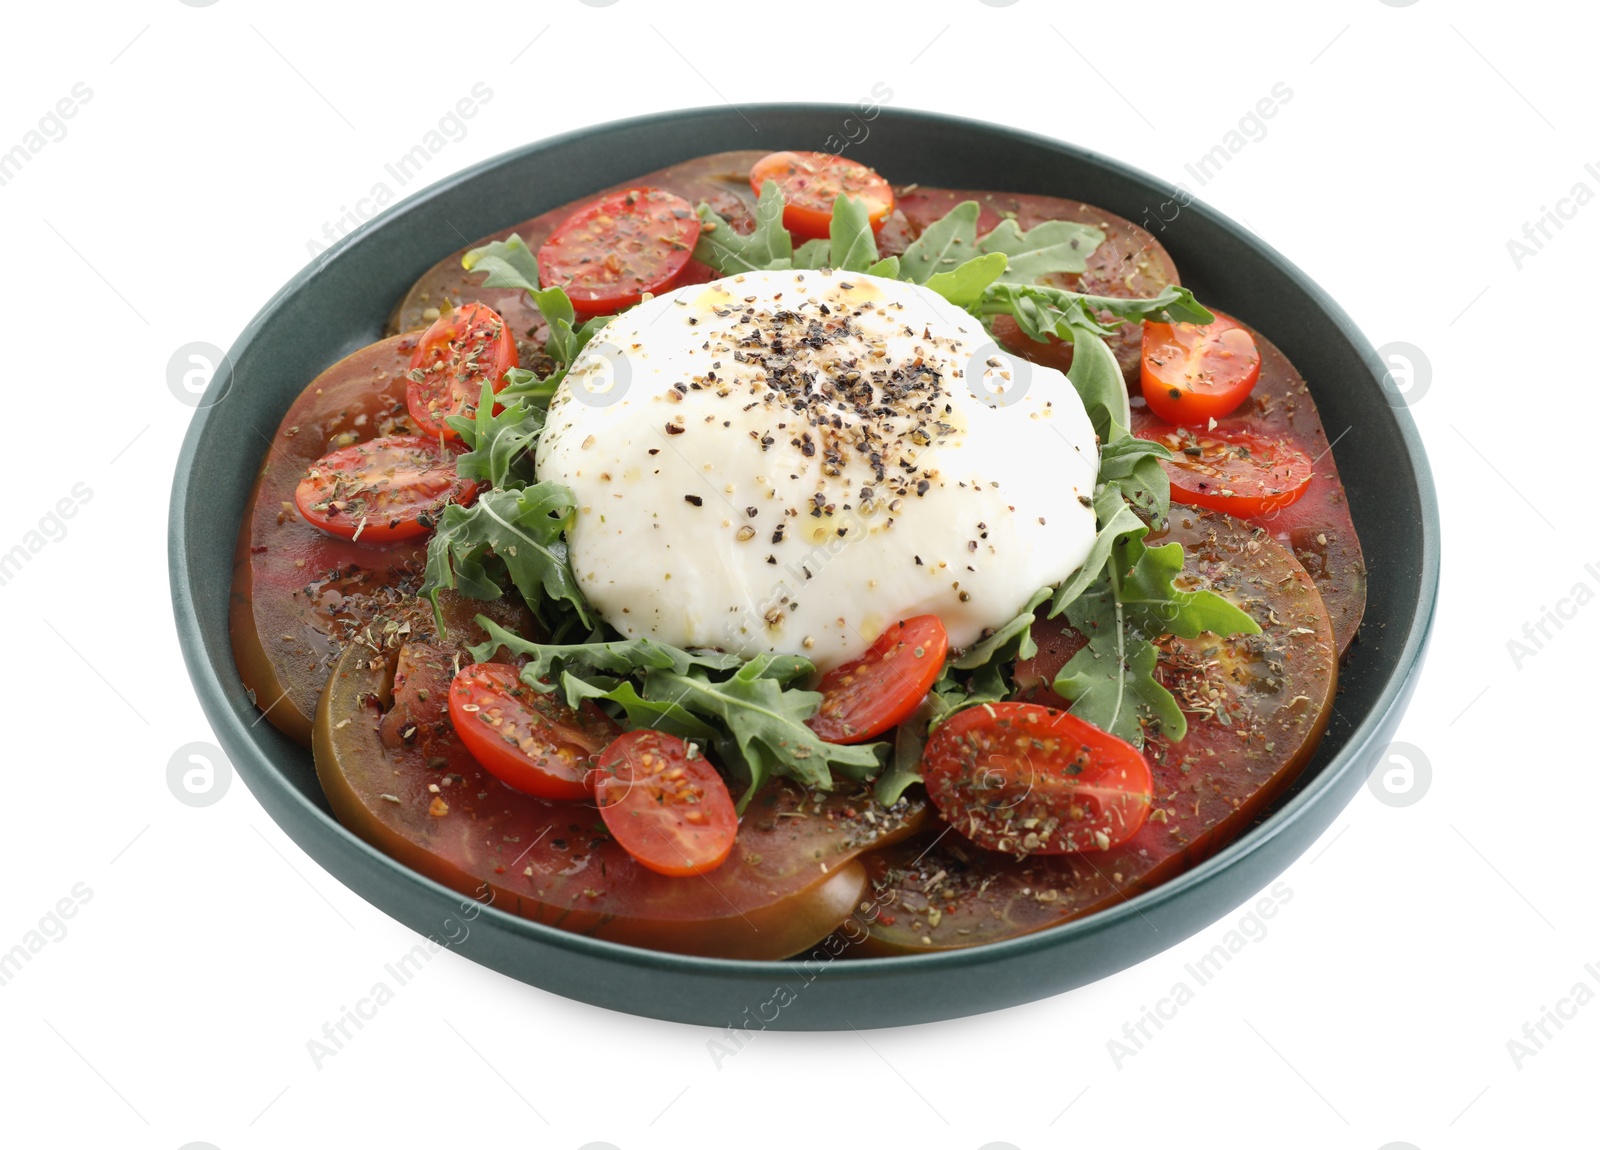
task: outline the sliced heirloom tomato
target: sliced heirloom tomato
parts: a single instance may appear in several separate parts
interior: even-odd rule
[[[1349,652],[1363,615],[1366,597],[1366,566],[1331,443],[1306,382],[1284,353],[1259,331],[1251,331],[1262,359],[1261,374],[1249,398],[1231,415],[1218,421],[1217,432],[1243,431],[1289,442],[1314,463],[1314,474],[1303,496],[1258,518],[1277,541],[1289,547],[1316,584],[1329,612],[1342,659]],[[1134,434],[1168,428],[1146,405],[1136,403],[1132,412]],[[1349,430],[1338,428],[1334,440]]]
[[[506,387],[505,373],[519,361],[514,333],[496,311],[480,303],[468,303],[442,314],[422,336],[411,361],[407,390],[407,406],[412,419],[426,435],[458,440],[458,433],[444,421],[450,416],[472,416],[487,381],[496,393]]]
[[[318,709],[314,743],[317,775],[336,818],[374,847],[431,879],[510,913],[562,929],[633,945],[713,957],[778,960],[803,951],[842,924],[861,899],[865,883],[860,854],[912,834],[927,817],[924,800],[905,800],[888,810],[874,807],[870,794],[813,796],[782,780],[762,788],[746,810],[732,851],[720,867],[689,878],[663,876],[639,864],[613,837],[593,803],[550,802],[503,787],[479,765],[455,736],[437,690],[392,689],[391,661],[351,646],[336,665]],[[413,667],[449,667],[455,647],[433,647],[421,653],[403,647],[399,655]],[[583,999],[586,986],[576,977],[557,990]],[[389,722],[382,708],[391,698],[405,719]]]
[[[539,692],[522,682],[518,668],[506,663],[489,662],[462,666],[449,687],[449,711],[454,731],[481,766],[507,785],[525,793],[548,799],[583,800],[592,796],[596,755],[620,733],[616,725],[590,700],[576,713],[553,694]]]
[[[717,869],[730,855],[740,823],[724,779],[693,744],[671,734],[639,729],[619,736],[599,755],[595,797],[607,829],[632,858],[651,871],[669,876],[701,875]]]
[[[656,293],[672,287],[688,265],[700,234],[700,222],[693,203],[659,187],[634,187],[606,195],[573,212],[538,249],[537,258],[541,285],[563,287],[578,313],[594,317],[637,304],[645,292]]]
[[[1261,357],[1251,333],[1230,317],[1217,311],[1211,324],[1144,322],[1142,335],[1141,390],[1150,410],[1171,424],[1198,426],[1231,413],[1243,403],[1260,377]]]
[[[417,597],[424,568],[426,539],[422,534],[381,543],[366,531],[358,542],[316,528],[296,511],[295,490],[306,471],[331,450],[385,436],[414,434],[405,406],[406,371],[416,345],[416,336],[400,336],[360,349],[317,375],[294,401],[263,451],[263,464],[238,536],[229,614],[230,640],[243,684],[269,721],[291,737],[309,745],[316,704],[334,660],[354,637],[371,649],[393,652],[407,637],[420,639],[434,629],[432,609]],[[454,596],[441,597],[451,632],[479,638],[473,615],[481,612],[514,629],[526,628],[527,612],[507,597],[458,611]]]
[[[948,635],[938,616],[922,615],[893,625],[877,638],[865,654],[826,673],[817,686],[823,697],[818,710],[806,723],[821,738],[832,743],[849,744],[867,741],[898,725],[916,709],[940,674],[948,648]]]
[[[798,239],[829,239],[834,201],[841,195],[861,202],[875,231],[881,228],[894,208],[894,194],[887,180],[865,165],[828,153],[783,151],[764,156],[750,169],[750,185],[758,194],[767,180],[776,182],[784,198],[783,224]]]
[[[925,748],[920,766],[930,797],[948,824],[980,847],[1009,854],[1063,854],[1110,849],[1127,841],[1143,826],[1151,805],[1151,771],[1135,747],[1062,710],[1028,703],[1003,702],[961,710],[934,731]]]
[[[1162,444],[1172,453],[1172,459],[1162,463],[1170,481],[1173,501],[1247,518],[1264,516],[1288,506],[1305,495],[1313,476],[1313,463],[1291,443],[1242,431],[1206,431],[1175,427],[1142,426],[1135,433],[1141,438]]]
[[[339,448],[315,461],[295,489],[295,503],[306,520],[321,530],[354,541],[388,543],[429,534],[449,503],[469,504],[477,495],[477,483],[458,477],[455,454],[434,441],[420,436],[392,435]]]
[[[1168,880],[1209,856],[1254,823],[1293,785],[1321,739],[1332,709],[1338,659],[1328,615],[1312,581],[1291,555],[1264,530],[1224,515],[1174,508],[1172,528],[1163,540],[1183,543],[1187,586],[1211,588],[1248,612],[1263,627],[1260,636],[1161,639],[1159,672],[1187,714],[1188,734],[1176,743],[1158,735],[1148,740],[1142,754],[1151,771],[1153,799],[1149,817],[1131,840],[1107,850],[1065,855],[1016,857],[979,848],[952,833],[939,838],[932,829],[872,855],[867,862],[875,893],[857,920],[871,937],[851,952],[866,955],[906,954],[979,945],[1033,932],[1095,912]],[[1041,618],[1032,629],[1040,650],[1015,670],[1024,699],[1063,706],[1048,684],[1085,641],[1061,619]]]

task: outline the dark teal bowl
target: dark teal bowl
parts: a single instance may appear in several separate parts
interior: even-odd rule
[[[1125,904],[1041,933],[972,950],[913,957],[809,963],[717,960],[657,953],[569,934],[472,903],[376,851],[336,822],[319,788],[310,754],[259,719],[235,669],[226,625],[234,540],[268,436],[305,383],[345,354],[380,337],[389,309],[424,269],[465,242],[640,173],[707,153],[747,147],[816,147],[855,112],[847,106],[776,105],[672,112],[595,127],[511,151],[431,187],[357,230],[291,280],[250,323],[215,376],[185,439],[173,484],[169,561],[177,629],[194,687],[228,757],[270,815],[324,869],[397,920],[484,965],[563,996],[641,1015],[702,1024],[798,1029],[871,1028],[974,1014],[1053,995],[1142,961],[1220,919],[1273,880],[1329,826],[1380,760],[1413,689],[1433,619],[1439,574],[1440,532],[1435,489],[1410,413],[1386,398],[1383,363],[1349,317],[1288,261],[1239,226],[1196,201],[1182,208],[1159,235],[1198,296],[1266,331],[1308,378],[1326,426],[1344,430],[1335,452],[1369,566],[1370,586],[1363,632],[1344,671],[1330,729],[1294,794],[1258,825],[1204,864]],[[1054,140],[971,121],[889,108],[850,154],[901,181],[1065,195],[1099,205],[1137,222],[1171,214],[1174,189],[1116,162]]]

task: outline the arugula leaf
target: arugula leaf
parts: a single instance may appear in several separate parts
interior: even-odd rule
[[[445,422],[458,432],[469,450],[457,456],[457,473],[462,477],[486,482],[495,488],[524,487],[534,481],[532,452],[545,423],[545,411],[518,398],[506,403],[501,413],[494,414],[497,398],[489,381],[485,382],[473,417],[449,416]]]
[[[935,690],[930,693],[913,713],[899,725],[888,764],[876,781],[874,788],[875,799],[884,807],[893,806],[910,786],[924,780],[920,771],[921,759],[932,725],[940,715],[942,698]]]
[[[702,229],[693,257],[724,276],[750,271],[779,270],[792,266],[793,248],[792,238],[782,224],[783,198],[776,182],[769,179],[763,184],[755,211],[756,226],[749,236],[740,235],[729,222],[703,203],[697,209],[702,222]]]
[[[1160,461],[1171,458],[1171,453],[1164,445],[1129,435],[1102,445],[1099,482],[1116,488],[1126,502],[1158,521],[1165,521],[1170,509],[1170,484]]]
[[[714,681],[703,668],[694,667],[685,672],[652,668],[645,676],[645,696],[654,699],[667,699],[693,713],[716,716],[729,734],[720,743],[724,763],[743,763],[750,782],[738,805],[742,808],[770,776],[788,777],[819,790],[831,790],[834,773],[859,781],[874,775],[881,768],[877,744],[842,745],[824,742],[804,724],[816,711],[823,697],[817,692],[784,688],[784,683],[795,671],[794,659],[759,654],[726,679]]]
[[[1068,622],[1087,640],[1087,645],[1062,667],[1051,687],[1072,704],[1071,713],[1140,747],[1147,725],[1176,741],[1186,733],[1186,719],[1170,692],[1153,676],[1160,655],[1150,639],[1167,633],[1192,638],[1207,631],[1222,635],[1260,633],[1260,628],[1249,615],[1211,590],[1178,590],[1172,581],[1181,571],[1185,557],[1181,543],[1145,548],[1149,526],[1134,513],[1115,484],[1107,484],[1094,501],[1099,530],[1086,562],[1053,596],[1050,617],[1065,613]]]
[[[1149,634],[1169,633],[1191,639],[1205,632],[1221,635],[1259,634],[1261,629],[1252,617],[1223,597],[1209,590],[1183,591],[1173,587],[1173,579],[1183,570],[1184,548],[1177,542],[1146,549],[1140,541],[1138,559],[1120,582],[1119,592],[1131,625]]]
[[[839,271],[861,272],[878,262],[878,253],[868,211],[862,201],[841,194],[835,199],[830,222],[830,252],[831,266]]]
[[[1104,232],[1092,226],[1061,220],[1044,221],[1024,233],[1014,219],[1005,219],[974,246],[978,254],[1000,253],[1009,257],[1004,273],[1000,278],[1008,282],[1031,283],[1049,273],[1083,273],[1087,266],[1087,259],[1105,239]]]
[[[1024,606],[1019,614],[985,639],[969,648],[949,665],[956,670],[971,670],[979,668],[1003,655],[1011,659],[1030,659],[1038,650],[1031,637],[1031,629],[1037,607],[1052,596],[1052,589],[1047,587],[1035,593]]]
[[[1137,746],[1142,746],[1147,727],[1177,742],[1187,731],[1186,717],[1169,691],[1153,677],[1159,654],[1152,642],[1127,627],[1120,598],[1110,570],[1067,607],[1067,621],[1089,641],[1061,668],[1051,686],[1056,693],[1072,703],[1070,713]]]
[[[936,292],[958,307],[969,308],[977,304],[988,286],[1004,276],[1007,269],[1007,256],[997,252],[972,258],[949,272],[938,272],[929,277],[924,286]]]
[[[549,626],[553,612],[573,611],[587,624],[591,617],[571,568],[563,532],[577,512],[572,492],[562,485],[545,482],[518,489],[485,491],[471,506],[448,505],[429,545],[421,593],[431,599],[441,634],[445,631],[438,592],[451,588],[472,599],[493,600],[503,595],[499,577],[504,572],[524,598],[533,613]]]
[[[485,287],[518,288],[527,291],[550,329],[544,351],[557,365],[557,371],[543,378],[518,367],[507,373],[511,381],[500,394],[502,401],[521,396],[536,400],[548,400],[581,351],[613,316],[595,316],[576,329],[576,311],[564,290],[558,286],[541,288],[537,259],[518,234],[514,234],[504,241],[495,241],[470,251],[461,259],[464,270],[488,272],[483,282]]]
[[[1102,575],[1116,545],[1131,538],[1142,539],[1150,528],[1125,502],[1120,491],[1113,487],[1105,487],[1095,498],[1096,519],[1099,525],[1096,537],[1084,562],[1072,576],[1058,587],[1053,594],[1049,617],[1055,618]]]
[[[719,671],[733,670],[743,664],[739,656],[715,651],[688,651],[648,638],[574,644],[537,643],[523,638],[481,615],[476,621],[490,638],[469,650],[475,661],[485,661],[500,646],[529,659],[520,676],[529,686],[546,693],[556,690],[550,682],[572,667],[617,675],[626,675],[638,670],[661,669],[684,673],[696,667]]]
[[[1038,342],[1050,335],[1066,340],[1073,339],[1073,328],[1081,328],[1102,336],[1112,334],[1115,329],[1104,325],[1097,316],[1107,311],[1120,322],[1140,322],[1147,320],[1209,324],[1216,317],[1196,301],[1190,289],[1171,284],[1155,296],[1131,299],[1086,294],[1042,285],[1001,282],[991,285],[974,311],[981,317],[1010,314],[1024,333]]]
[[[1126,385],[1120,365],[1104,340],[1091,330],[1074,325],[1069,328],[1074,347],[1074,354],[1067,375],[1083,402],[1101,444],[1113,442],[1127,436],[1131,420],[1131,412]]]
[[[925,283],[936,273],[953,268],[975,254],[976,225],[980,210],[977,201],[965,201],[951,209],[946,215],[925,228],[900,257],[900,278],[915,283]]]
[[[463,268],[468,271],[482,271],[487,273],[483,286],[494,288],[519,288],[531,292],[538,292],[540,283],[537,259],[518,234],[514,233],[503,241],[492,241],[486,245],[470,250],[462,259]]]
[[[718,732],[675,702],[647,699],[639,693],[634,682],[626,678],[599,678],[588,680],[563,672],[559,690],[566,704],[575,709],[588,699],[613,703],[620,708],[630,729],[646,728],[706,743],[715,739]]]
[[[898,256],[890,255],[880,259],[865,269],[865,273],[883,278],[900,279],[900,260]]]
[[[830,266],[832,247],[830,240],[812,239],[795,249],[791,266],[796,269],[809,270],[823,269]]]

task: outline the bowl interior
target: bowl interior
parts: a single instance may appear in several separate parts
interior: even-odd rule
[[[1200,298],[1248,321],[1278,344],[1308,379],[1329,434],[1369,566],[1369,595],[1363,631],[1346,666],[1330,728],[1296,792],[1272,817],[1207,863],[1129,905],[1043,934],[956,955],[834,964],[784,1025],[867,1025],[969,1013],[1055,992],[1140,960],[1221,916],[1273,877],[1334,818],[1370,767],[1372,753],[1397,720],[1425,639],[1437,583],[1438,519],[1426,461],[1408,413],[1387,403],[1378,356],[1346,315],[1292,266],[1242,228],[1197,202],[1175,207],[1173,189],[1115,162],[1050,140],[967,121],[886,108],[849,155],[903,182],[1056,194],[1097,204],[1155,230]],[[369,223],[313,262],[271,300],[236,342],[191,425],[174,483],[171,534],[174,607],[190,673],[220,739],[258,799],[313,857],[366,897],[422,932],[460,898],[376,854],[331,820],[307,751],[258,718],[236,673],[228,638],[227,611],[235,533],[267,442],[292,399],[322,368],[381,335],[390,308],[424,269],[464,242],[644,171],[715,151],[753,147],[818,148],[851,109],[819,105],[682,111],[612,124],[522,148],[444,181]],[[761,985],[788,964],[733,962],[659,955],[570,936],[487,909],[469,956],[574,997],[667,1017],[719,1023],[730,988]],[[633,996],[589,989],[602,970],[681,980],[684,1006],[664,1007],[646,980]],[[1167,915],[1159,946],[1119,927],[1134,913]],[[588,961],[564,984],[542,960],[557,951]],[[885,1007],[883,988],[861,989],[886,977],[899,978],[905,992]],[[973,985],[971,966],[988,967],[993,975]],[[1076,947],[1074,964],[1057,952]]]

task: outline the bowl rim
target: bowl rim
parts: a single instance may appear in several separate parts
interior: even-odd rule
[[[190,587],[187,500],[201,446],[221,404],[216,401],[232,384],[232,365],[249,350],[273,315],[355,246],[485,174],[525,156],[596,135],[627,132],[670,123],[679,128],[728,112],[724,106],[703,105],[650,113],[570,130],[502,152],[428,185],[348,233],[310,261],[269,298],[236,338],[195,411],[179,452],[169,504],[168,553],[174,617],[184,660],[204,713],[220,741],[245,748],[242,763],[230,749],[230,761],[260,802],[262,789],[378,868],[398,873],[430,895],[456,901],[471,898],[413,870],[359,838],[287,780],[272,755],[240,727],[222,679],[206,654],[197,606]],[[1441,548],[1437,493],[1422,440],[1406,404],[1391,407],[1416,483],[1421,543],[1420,588],[1401,648],[1378,698],[1351,731],[1344,746],[1277,809],[1209,857],[1152,888],[1109,908],[1030,934],[973,947],[827,963],[821,975],[835,982],[904,970],[959,969],[1036,954],[1103,931],[1179,899],[1262,850],[1297,823],[1312,817],[1350,772],[1373,765],[1372,747],[1393,711],[1408,695],[1424,654],[1436,616]],[[653,950],[572,933],[478,902],[479,911],[507,933],[586,957],[664,972],[747,977],[790,973],[790,961],[717,958]],[[1287,258],[1248,229],[1186,191],[1185,208],[1221,228],[1283,274],[1359,350],[1368,369],[1380,380],[1387,370],[1365,335],[1339,304]],[[1116,177],[1151,187],[1176,188],[1165,180],[1093,150],[1038,133],[958,116],[899,107],[881,109],[883,117],[978,132],[998,141],[1063,153]],[[855,105],[780,101],[738,105],[740,113],[854,115]],[[299,845],[299,837],[263,802],[274,821]]]

